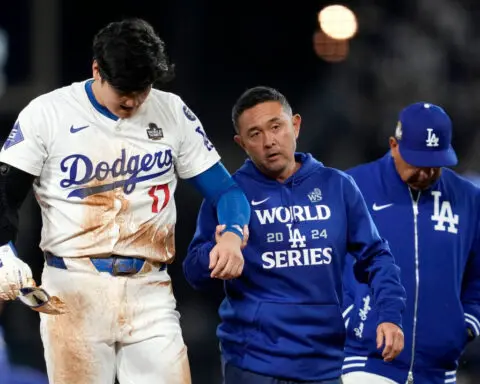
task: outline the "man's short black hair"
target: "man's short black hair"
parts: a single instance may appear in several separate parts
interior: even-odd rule
[[[169,63],[165,50],[165,45],[149,23],[142,19],[134,18],[108,24],[97,33],[93,41],[93,58],[98,62],[100,77],[117,90],[124,93],[128,93],[146,90],[150,86],[158,81],[167,81],[173,78],[173,67]]]
[[[285,111],[291,115],[292,111],[290,104],[284,95],[274,88],[263,86],[257,86],[247,90],[241,95],[232,108],[232,119],[234,127],[236,133],[239,133],[238,124],[238,120],[241,114],[246,110],[254,107],[259,104],[272,101],[280,103]]]

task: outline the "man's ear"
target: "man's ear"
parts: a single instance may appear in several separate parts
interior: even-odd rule
[[[235,135],[234,138],[235,143],[237,143],[244,151],[245,149],[244,144],[242,139],[240,135]]]
[[[301,123],[301,116],[298,114],[294,114],[296,115],[292,116],[292,122],[295,134],[295,138],[298,139]]]
[[[96,60],[94,60],[92,64],[92,78],[93,76],[94,80],[99,81],[101,80],[101,77],[99,72],[99,68],[98,64]]]
[[[395,150],[397,148],[398,144],[398,142],[396,138],[392,136],[389,139],[389,145],[391,150]]]

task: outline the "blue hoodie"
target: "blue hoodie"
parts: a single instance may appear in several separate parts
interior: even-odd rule
[[[387,245],[379,236],[362,197],[352,178],[340,171],[325,167],[310,155],[298,153],[295,159],[302,164],[298,171],[283,183],[267,178],[249,160],[232,176],[251,202],[250,239],[244,251],[245,267],[240,278],[224,282],[225,298],[219,309],[221,321],[217,331],[224,360],[234,366],[268,376],[301,381],[321,381],[340,377],[344,353],[345,328],[341,313],[342,299],[342,273],[347,252],[351,252],[359,261],[357,270],[359,277],[364,279],[368,276],[380,308],[379,322],[386,321],[401,324],[401,314],[404,308],[405,292],[399,281],[399,272]],[[204,202],[199,213],[196,232],[183,265],[186,278],[195,289],[205,288],[215,282],[209,276],[209,253],[215,244],[214,235],[217,220],[214,208]]]
[[[381,235],[387,239],[401,271],[402,282],[407,292],[407,304],[403,319],[405,347],[401,354],[391,363],[384,363],[375,347],[375,330],[380,308],[370,294],[368,286],[357,283],[351,274],[345,280],[345,312],[348,329],[344,373],[361,370],[381,375],[403,384],[410,378],[409,383],[455,383],[458,360],[467,342],[467,327],[475,336],[480,334],[480,189],[448,168],[443,168],[440,179],[430,188],[416,196],[399,177],[390,153],[377,161],[359,166],[348,171],[358,184]],[[349,257],[348,262],[353,264],[354,259]]]

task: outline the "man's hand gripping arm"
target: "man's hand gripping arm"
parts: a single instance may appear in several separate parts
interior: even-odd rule
[[[244,262],[243,256],[241,250],[244,245],[244,233],[249,222],[250,218],[250,206],[244,194],[232,178],[223,165],[219,162],[206,171],[195,177],[190,180],[194,186],[198,189],[209,203],[216,208],[218,223],[223,225],[221,235],[217,235],[214,239],[218,242],[209,253],[209,268],[211,271],[211,277],[223,279],[231,279],[240,276],[243,270]]]

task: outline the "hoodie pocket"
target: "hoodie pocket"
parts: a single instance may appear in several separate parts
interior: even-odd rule
[[[249,347],[258,351],[275,353],[276,350],[279,355],[308,355],[331,354],[330,348],[342,352],[345,339],[345,329],[343,319],[339,305],[305,304],[297,304],[270,302],[262,302],[256,315],[255,322],[256,328],[249,341]]]

